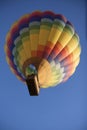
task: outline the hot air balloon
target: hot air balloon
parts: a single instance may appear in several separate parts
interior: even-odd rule
[[[80,43],[79,37],[75,30],[73,26],[64,16],[60,14],[56,14],[50,11],[40,12],[41,11],[36,11],[29,14],[27,14],[22,17],[12,25],[6,37],[5,50],[7,63],[9,64],[11,70],[17,77],[19,79],[25,83],[28,87],[30,95],[38,95],[39,93],[40,88],[44,88],[53,87],[61,83],[66,81],[75,71],[77,66],[78,66],[80,59],[81,48],[79,43]]]

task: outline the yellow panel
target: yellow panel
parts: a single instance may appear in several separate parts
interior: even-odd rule
[[[24,60],[20,60],[19,62],[19,66],[22,67],[24,63]]]
[[[23,64],[27,59],[27,57],[26,57],[24,49],[20,49],[22,50],[19,52],[20,61],[19,59],[19,64],[22,64],[23,66]]]
[[[27,39],[23,41],[23,47],[27,58],[30,58],[31,56],[31,47],[29,39]]]
[[[61,69],[63,68],[59,69],[59,74],[60,73],[59,75],[56,71],[58,71],[58,70],[56,70],[56,66],[54,71],[53,72],[51,66],[50,65],[47,61],[46,63],[46,60],[43,60],[39,67],[38,74],[39,81],[42,88],[45,88],[53,86],[53,84],[57,83],[55,82],[60,82],[60,79],[61,81],[63,77],[62,74],[63,76],[62,72],[63,73]]]
[[[50,31],[51,30],[44,29],[40,29],[39,39],[39,43],[40,45],[44,45],[45,46],[47,42]]]
[[[62,46],[65,47],[66,44],[67,46],[67,44],[70,40],[72,38],[73,34],[71,34],[68,32],[63,31],[59,39],[58,40],[59,44],[60,42]]]
[[[50,86],[54,86],[52,85],[56,83],[54,82],[61,82],[59,81],[63,79],[62,74],[58,75],[54,75],[52,74],[51,78],[48,82],[44,82],[44,85],[48,87]]]
[[[57,41],[62,31],[62,29],[58,29],[54,27],[52,27],[48,40],[49,41],[54,44],[56,44]]]
[[[31,50],[37,50],[38,43],[39,39],[39,34],[30,34],[30,38],[31,46]]]
[[[79,42],[75,39],[73,38],[68,42],[67,46],[70,54],[73,50],[76,50],[74,49],[78,46]]]
[[[77,60],[77,56],[78,58],[81,52],[81,47],[79,45],[73,52],[73,62],[76,58]]]
[[[51,76],[52,71],[51,73],[51,67],[49,63],[47,62],[49,61],[43,60],[42,61],[39,67],[38,72],[38,77],[40,85],[41,85],[42,87],[45,82],[49,82],[49,79],[50,81],[52,74]]]

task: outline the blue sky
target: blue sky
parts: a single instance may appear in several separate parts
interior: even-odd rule
[[[86,24],[87,18],[87,9],[86,11],[87,4],[85,0],[36,0],[1,0],[0,3],[0,68],[1,73],[0,76],[0,130],[49,130],[47,129],[54,130],[87,130],[87,22]],[[55,12],[55,13],[59,13],[65,15],[70,22],[74,25],[76,30],[80,37],[80,39],[82,50],[81,57],[81,61],[74,75],[65,83],[61,84],[54,88],[42,89],[40,91],[40,95],[37,97],[30,97],[28,93],[27,87],[20,81],[18,80],[14,74],[10,71],[9,67],[6,62],[5,57],[4,49],[5,39],[6,35],[9,30],[10,26],[18,19],[23,15],[27,13],[30,13],[36,10],[42,10],[40,11],[51,10]]]

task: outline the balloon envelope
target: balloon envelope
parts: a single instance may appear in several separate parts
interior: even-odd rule
[[[21,81],[26,82],[26,78],[28,75],[37,74],[40,86],[44,88],[56,86],[58,84],[67,80],[75,71],[77,66],[78,66],[80,59],[81,48],[79,42],[79,37],[75,30],[73,26],[63,15],[59,14],[54,14],[53,12],[49,11],[42,12],[38,11],[36,11],[30,14],[27,14],[22,17],[16,22],[12,25],[7,35],[6,40],[5,48],[6,58],[12,72],[16,75],[18,79],[23,80]]]

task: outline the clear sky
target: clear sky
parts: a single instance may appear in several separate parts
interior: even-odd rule
[[[55,130],[87,130],[87,22],[87,9],[86,11],[87,4],[85,0],[0,0],[0,73],[0,126],[0,130]],[[81,61],[74,75],[65,83],[61,84],[55,88],[41,89],[40,94],[38,97],[30,97],[28,93],[27,87],[20,81],[16,78],[16,77],[10,70],[5,59],[4,47],[6,34],[9,30],[10,26],[18,19],[23,15],[27,13],[30,13],[36,10],[42,10],[40,11],[51,10],[55,12],[55,13],[59,13],[65,15],[70,22],[74,25],[76,30],[80,37],[80,39],[82,50],[81,57]]]

